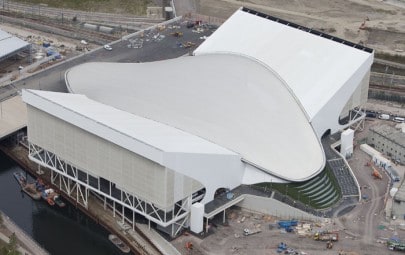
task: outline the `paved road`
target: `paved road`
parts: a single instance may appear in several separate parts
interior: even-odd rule
[[[354,233],[357,233],[363,245],[369,245],[374,244],[379,237],[389,234],[390,233],[378,233],[378,225],[385,221],[384,218],[384,199],[387,191],[388,181],[389,180],[386,174],[383,174],[383,180],[375,180],[371,175],[371,168],[365,164],[370,160],[370,157],[363,152],[357,147],[354,151],[353,157],[348,160],[350,165],[354,172],[362,189],[362,194],[367,195],[369,199],[362,201],[362,205],[357,207],[352,211],[344,216],[346,220],[343,224],[345,228]],[[368,124],[367,122],[365,130],[357,134],[356,140],[360,140],[367,135],[368,129]]]
[[[88,53],[84,53],[76,58],[63,62],[48,69],[12,83],[18,89],[26,88],[27,89],[36,89],[63,92],[67,92],[64,80],[64,75],[65,71],[74,66],[88,62],[113,62],[130,63],[155,61],[174,58],[188,54],[194,50],[197,46],[203,42],[199,37],[211,35],[212,31],[207,29],[202,33],[195,33],[191,29],[187,29],[182,22],[177,22],[180,28],[171,29],[167,28],[163,31],[158,32],[154,30],[145,30],[143,48],[138,49],[128,48],[129,40],[120,40],[111,44],[113,51],[107,51],[101,47]],[[11,87],[8,89],[0,89],[0,102],[17,91]],[[180,44],[189,41],[195,43],[195,47],[188,48],[180,47]],[[183,36],[179,38],[170,35],[175,31],[179,31],[183,32]],[[158,34],[163,36],[160,41],[154,39]],[[128,39],[133,39],[140,36],[134,36]]]

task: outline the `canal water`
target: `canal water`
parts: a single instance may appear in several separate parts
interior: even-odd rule
[[[67,206],[63,208],[51,207],[44,200],[35,201],[20,190],[20,187],[13,176],[13,172],[18,171],[24,171],[15,163],[0,152],[0,209],[5,213],[21,228],[49,252],[54,255],[89,255],[93,254],[102,255],[117,255],[122,254],[108,239],[108,232],[103,228],[71,205],[66,202]]]

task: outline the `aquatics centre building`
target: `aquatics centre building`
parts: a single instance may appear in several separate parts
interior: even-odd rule
[[[343,130],[365,116],[359,110],[367,99],[370,68],[373,61],[373,51],[369,48],[242,7],[237,11],[195,50],[192,56],[146,63],[112,63],[96,62],[79,65],[67,71],[64,78],[70,93],[23,90],[23,99],[28,105],[28,138],[30,146],[30,159],[52,170],[52,181],[68,195],[75,194],[76,201],[87,207],[88,193],[93,192],[114,205],[114,214],[117,205],[130,222],[135,222],[135,214],[141,215],[175,236],[181,228],[190,225],[190,218],[203,222],[204,205],[212,201],[218,189],[231,190],[243,184],[304,182],[321,174],[327,162],[321,140],[323,136]]]

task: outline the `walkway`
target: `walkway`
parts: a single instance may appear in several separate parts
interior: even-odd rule
[[[17,239],[27,247],[27,249],[21,248],[23,247],[18,247],[18,251],[25,255],[49,255],[49,254],[46,250],[41,247],[29,236],[21,229],[7,216],[3,214],[0,211],[0,214],[2,214],[3,218],[3,224],[7,230],[8,229],[11,232],[16,234]],[[1,239],[8,243],[9,242],[9,238],[2,233],[0,233],[0,239]]]
[[[141,224],[137,223],[136,227],[142,231],[142,232],[153,244],[162,254],[169,255],[181,255],[181,253],[170,243],[152,228],[147,228],[149,227],[145,224]]]

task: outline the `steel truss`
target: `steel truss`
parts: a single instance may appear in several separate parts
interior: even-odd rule
[[[171,227],[171,236],[176,236],[182,228],[188,226],[190,209],[192,202],[192,195],[175,203],[171,210],[157,208],[154,204],[121,189],[115,188],[115,184],[109,181],[108,191],[100,185],[100,178],[91,175],[87,172],[76,167],[70,164],[55,154],[44,149],[30,142],[29,143],[29,158],[38,164],[51,170],[51,182],[72,199],[87,209],[89,205],[88,201],[90,192],[95,194],[97,198],[104,202],[104,209],[107,210],[107,206],[112,208],[114,218],[118,214],[121,218],[121,223],[129,222],[134,230],[135,226],[135,212],[145,217],[149,222],[153,222],[164,228]],[[130,209],[132,215],[132,219],[125,216],[124,208]],[[96,183],[90,181],[90,179],[97,180]],[[111,206],[107,201],[113,202]]]
[[[353,129],[355,131],[359,130],[360,131],[364,130],[364,122],[366,114],[367,113],[363,112],[361,107],[359,107],[359,108],[351,110],[349,114],[349,121],[347,124],[343,125],[343,129],[345,129],[349,127]]]

